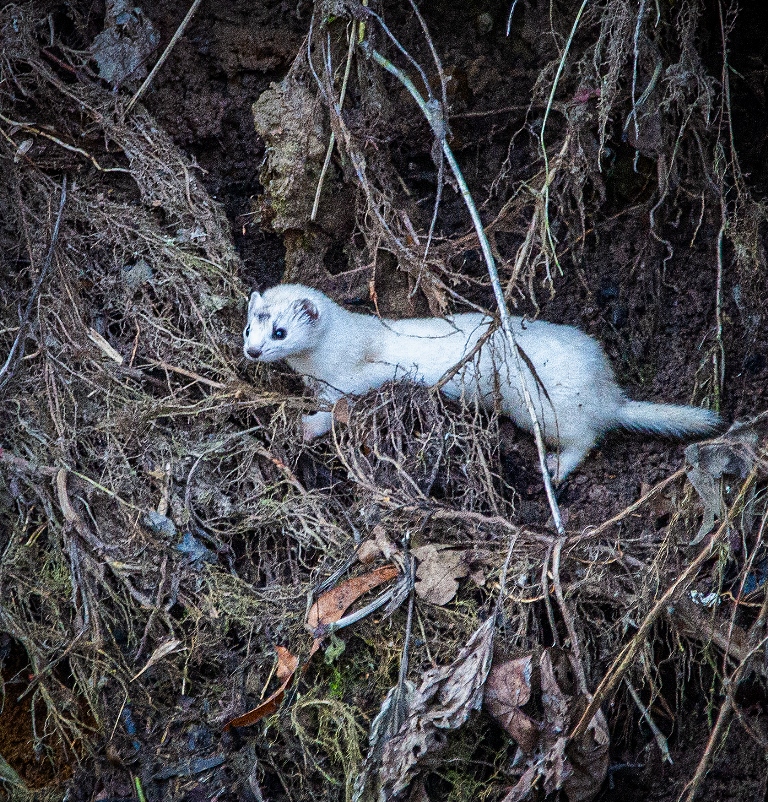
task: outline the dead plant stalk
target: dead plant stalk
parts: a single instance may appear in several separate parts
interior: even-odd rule
[[[145,80],[133,96],[127,105],[125,111],[125,117],[129,114],[135,104],[141,97],[149,86],[157,73],[164,63],[194,15],[202,0],[195,0],[169,42],[167,46]]]
[[[365,53],[402,83],[414,99],[427,120],[441,146],[442,150],[456,180],[470,215],[479,240],[498,307],[502,328],[513,356],[515,370],[520,381],[527,410],[531,418],[545,490],[556,530],[561,537],[565,536],[561,515],[546,462],[546,452],[541,427],[525,381],[520,348],[516,341],[511,325],[511,321],[499,275],[481,219],[460,168],[446,139],[446,126],[442,107],[435,101],[426,102],[409,77],[372,47],[367,40],[360,44]]]
[[[5,362],[0,369],[0,380],[9,371],[16,351],[22,346],[26,328],[30,318],[35,301],[45,278],[50,269],[58,240],[61,222],[67,197],[67,179],[66,174],[62,181],[58,211],[54,225],[48,250],[42,267],[28,300],[24,313],[21,318],[18,331]],[[0,382],[0,386],[6,382],[7,378]]]
[[[723,540],[729,531],[731,521],[741,507],[749,489],[757,478],[758,468],[754,467],[744,482],[737,497],[717,531],[696,557],[656,602],[643,621],[635,635],[627,644],[611,665],[596,690],[592,699],[569,736],[569,741],[577,738],[584,732],[597,711],[629,667],[636,654],[649,635],[652,627],[674,598],[685,591],[701,567],[711,556],[714,547]]]

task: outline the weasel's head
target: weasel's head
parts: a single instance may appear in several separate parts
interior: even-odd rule
[[[317,345],[323,322],[322,315],[323,302],[330,303],[321,292],[299,285],[279,285],[262,293],[253,292],[249,302],[247,324],[244,330],[244,352],[247,358],[264,362],[273,362],[310,351]]]

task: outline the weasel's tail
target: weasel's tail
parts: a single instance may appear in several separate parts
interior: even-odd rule
[[[700,437],[712,434],[722,427],[723,421],[719,415],[711,410],[690,406],[628,401],[620,408],[617,422],[623,428],[678,438],[693,437]]]

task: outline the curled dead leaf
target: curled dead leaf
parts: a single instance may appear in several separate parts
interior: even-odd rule
[[[266,716],[275,712],[280,706],[286,689],[292,679],[298,665],[298,658],[291,653],[286,647],[276,646],[277,659],[276,676],[283,682],[278,689],[259,705],[246,713],[229,721],[224,728],[224,732],[228,731],[233,727],[241,727],[254,724]]]
[[[455,595],[459,587],[459,579],[466,577],[469,572],[469,567],[464,560],[465,552],[431,544],[413,550],[413,554],[419,561],[416,573],[415,591],[418,596],[428,602],[437,605],[443,605],[449,602]]]
[[[745,479],[757,459],[755,451],[759,436],[753,429],[736,424],[715,442],[702,444],[693,443],[685,449],[685,455],[688,463],[687,476],[704,505],[704,516],[698,532],[689,545],[697,545],[713,529],[715,519],[722,519],[726,505],[723,483],[724,477],[730,476]]]
[[[609,736],[605,717],[599,709],[583,734],[570,742],[565,735],[579,719],[589,701],[587,696],[575,694],[571,688],[571,655],[553,648],[544,650],[538,662],[539,671],[534,675],[532,655],[499,663],[492,668],[486,685],[485,708],[516,741],[527,756],[520,777],[504,798],[503,802],[521,802],[543,792],[548,796],[562,789],[570,802],[588,802],[598,793],[607,773]],[[536,721],[519,708],[535,697],[542,712],[541,721]]]
[[[598,710],[584,733],[567,743],[565,752],[571,771],[562,786],[570,802],[589,802],[599,790],[607,773],[609,762],[609,733],[606,719],[602,711]],[[571,725],[575,725],[584,711],[588,702],[587,698],[581,697],[571,709]]]
[[[533,663],[532,655],[506,661],[493,665],[489,673],[484,696],[484,707],[501,725],[528,755],[532,753],[539,739],[539,724],[519,708],[531,699],[531,683]]]
[[[369,539],[362,542],[357,548],[356,555],[358,562],[362,565],[367,565],[372,563],[379,559],[382,555],[381,547],[372,539]]]
[[[355,785],[353,800],[385,799],[393,801],[402,798],[418,775],[422,764],[446,745],[446,731],[460,727],[473,711],[481,707],[484,687],[491,663],[495,621],[493,615],[478,628],[450,665],[427,670],[418,689],[407,688],[404,693],[397,693],[397,687],[390,692],[371,730],[371,746]]]
[[[469,576],[477,585],[482,585],[485,579],[482,568],[477,565],[487,559],[486,552],[470,549],[459,550],[442,544],[429,544],[413,550],[413,554],[419,562],[416,574],[415,592],[419,597],[432,604],[444,605],[453,599],[459,587],[459,580]]]
[[[294,655],[285,647],[278,645],[275,648],[278,660],[276,671],[277,678],[281,681],[284,681],[291,678],[298,665],[298,658]]]
[[[325,593],[321,594],[310,608],[307,617],[306,627],[316,638],[323,635],[322,628],[340,619],[351,605],[364,594],[378,586],[394,578],[399,573],[399,569],[393,565],[385,565],[367,573],[346,580]]]
[[[349,606],[365,593],[391,579],[398,574],[398,568],[388,564],[363,575],[346,580],[327,592],[320,595],[308,612],[306,626],[315,637],[309,653],[308,659],[318,650],[321,644],[322,628],[342,617]],[[276,672],[278,677],[282,682],[281,686],[261,704],[244,714],[228,722],[223,729],[227,731],[233,727],[241,727],[253,724],[276,711],[282,702],[285,691],[292,679],[298,665],[298,660],[286,647],[276,646],[278,662]]]

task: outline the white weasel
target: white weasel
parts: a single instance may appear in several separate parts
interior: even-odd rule
[[[432,387],[471,353],[492,322],[480,313],[459,314],[446,318],[389,320],[345,310],[321,292],[301,285],[285,284],[251,295],[243,349],[248,358],[264,362],[283,360],[315,388],[320,398],[331,405],[346,395],[358,395],[394,379],[406,379]],[[514,336],[536,373],[536,379],[526,365],[522,371],[547,443],[556,450],[548,459],[556,481],[563,481],[580,463],[600,437],[615,427],[676,437],[709,435],[722,424],[718,414],[698,407],[630,401],[620,389],[599,343],[575,327],[512,317]],[[448,398],[479,402],[487,408],[497,407],[520,428],[531,433],[533,425],[523,399],[521,382],[502,331],[494,332],[441,389]],[[332,412],[325,410],[303,417],[305,439],[313,439],[331,430]]]

